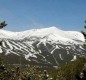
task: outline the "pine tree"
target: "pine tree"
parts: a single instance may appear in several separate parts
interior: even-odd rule
[[[85,31],[81,31],[81,32],[84,36],[86,40],[86,32]],[[86,20],[83,22],[85,23],[84,28],[86,31]]]
[[[0,22],[0,29],[1,29],[6,26],[8,25],[5,23],[5,21],[2,22]]]

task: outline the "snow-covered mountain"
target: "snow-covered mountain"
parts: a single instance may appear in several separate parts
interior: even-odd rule
[[[64,31],[59,29],[55,27],[51,27],[49,28],[35,29],[19,32],[14,32],[2,30],[0,30],[0,39],[2,42],[2,47],[0,47],[0,51],[1,55],[7,56],[7,60],[8,59],[12,58],[11,62],[14,61],[15,63],[15,59],[16,57],[18,61],[20,58],[20,57],[28,61],[29,64],[33,64],[48,65],[52,65],[54,66],[59,65],[65,63],[69,61],[73,61],[73,60],[77,59],[77,57],[81,56],[85,56],[86,54],[85,55],[86,50],[82,46],[85,41],[84,37],[80,32],[74,31]],[[21,63],[23,63],[22,61]]]

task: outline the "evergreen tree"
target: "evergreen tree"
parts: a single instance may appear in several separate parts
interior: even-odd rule
[[[86,40],[86,32],[85,31],[81,31],[81,32],[84,36]],[[84,28],[86,31],[86,20],[83,22],[85,23]]]
[[[6,26],[8,25],[5,23],[5,21],[2,22],[0,22],[0,29],[1,29]]]

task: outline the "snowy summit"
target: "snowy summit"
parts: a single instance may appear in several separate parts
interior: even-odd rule
[[[16,64],[15,59],[16,57],[19,60],[18,58],[21,56],[30,63],[33,64],[51,65],[53,66],[54,65],[58,65],[63,64],[69,61],[74,61],[72,60],[78,59],[76,58],[83,55],[85,56],[86,51],[82,45],[83,44],[85,40],[83,34],[79,33],[81,32],[73,31],[64,31],[59,29],[55,27],[51,27],[49,28],[35,29],[24,31],[18,32],[14,32],[2,30],[0,30],[0,38],[2,41],[2,47],[0,47],[0,53],[4,53],[5,56],[10,56],[8,57],[9,63],[11,63],[10,60],[11,62],[10,58],[14,59],[14,61]],[[15,54],[15,57],[14,56]]]
[[[84,42],[85,40],[83,34],[79,33],[81,32],[75,31],[64,31],[59,29],[55,27],[52,27],[48,28],[36,29],[26,30],[28,31],[14,32],[4,30],[0,30],[0,38],[14,39],[14,40],[18,39],[17,40],[26,38],[35,37],[42,38],[47,37],[49,41],[50,40],[59,41],[57,40],[64,42],[71,42],[69,43],[73,42],[73,43],[77,42],[75,43],[80,42]]]

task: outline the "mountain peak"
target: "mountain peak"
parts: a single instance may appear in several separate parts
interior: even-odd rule
[[[0,38],[14,39],[19,39],[17,40],[21,39],[33,37],[35,36],[36,37],[42,38],[46,36],[48,36],[54,40],[55,40],[59,41],[57,40],[72,42],[70,41],[75,41],[73,42],[78,41],[84,42],[85,40],[83,34],[79,33],[81,32],[75,31],[66,31],[60,30],[60,29],[53,26],[52,27],[39,29],[34,29],[25,31],[17,32],[8,31],[4,30],[0,30]],[[54,35],[52,36],[50,36],[50,35]]]
[[[9,62],[14,64],[13,61],[16,62],[18,62],[20,57],[21,57],[26,60],[30,63],[36,64],[51,65],[56,65],[63,64],[69,61],[74,60],[79,56],[81,56],[85,55],[86,51],[82,46],[83,42],[85,41],[84,37],[80,32],[74,31],[64,31],[59,29],[55,27],[50,27],[50,28],[34,29],[25,31],[17,32],[13,32],[4,30],[0,30],[0,39],[3,40],[2,43],[2,47],[0,49],[0,53],[1,53],[6,56],[9,61]],[[10,60],[8,59],[10,58],[13,60]],[[23,63],[22,60],[21,62]],[[4,38],[6,39],[3,39]]]

